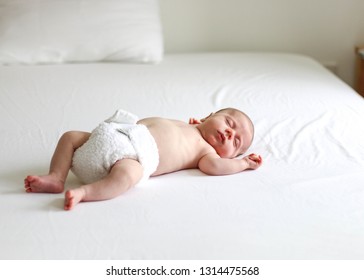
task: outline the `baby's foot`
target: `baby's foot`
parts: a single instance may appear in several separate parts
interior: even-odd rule
[[[26,192],[47,193],[59,193],[63,192],[64,187],[64,183],[56,177],[52,175],[36,176],[28,175],[24,180],[24,186],[26,190]]]
[[[66,210],[70,210],[80,202],[81,202],[84,197],[84,190],[80,188],[76,188],[78,189],[68,190],[65,194],[65,198],[64,209]]]

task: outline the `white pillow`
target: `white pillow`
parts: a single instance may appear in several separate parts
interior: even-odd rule
[[[78,62],[107,61],[119,61],[153,63],[159,62],[163,56],[163,40],[157,0],[0,0],[0,64],[7,64],[20,63],[24,64]]]

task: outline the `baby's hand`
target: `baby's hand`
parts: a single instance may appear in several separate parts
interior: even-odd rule
[[[252,169],[254,170],[260,167],[261,166],[263,161],[261,156],[259,155],[254,154],[250,154],[250,155],[244,157],[243,160],[245,160],[248,164],[248,169]]]
[[[199,124],[202,122],[199,120],[194,118],[190,118],[189,120],[189,124]]]

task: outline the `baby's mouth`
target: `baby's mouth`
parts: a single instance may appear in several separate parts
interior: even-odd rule
[[[224,134],[218,131],[219,139],[222,144],[224,144],[225,140],[225,138]]]

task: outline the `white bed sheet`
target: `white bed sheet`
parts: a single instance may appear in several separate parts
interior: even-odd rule
[[[364,100],[349,87],[312,59],[291,54],[245,53],[168,54],[160,65],[115,64],[80,64],[0,67],[0,156],[0,259],[364,259]],[[260,169],[229,176],[209,177],[196,170],[187,170],[153,178],[114,200],[80,204],[72,211],[63,211],[63,194],[26,194],[23,189],[23,178],[28,174],[47,173],[50,158],[60,135],[67,130],[90,130],[120,107],[143,117],[154,115],[185,120],[191,117],[203,117],[216,110],[228,106],[238,107],[250,115],[255,124],[256,134],[254,142],[249,151],[261,154],[265,162]],[[71,174],[67,184],[70,188],[79,184]]]

